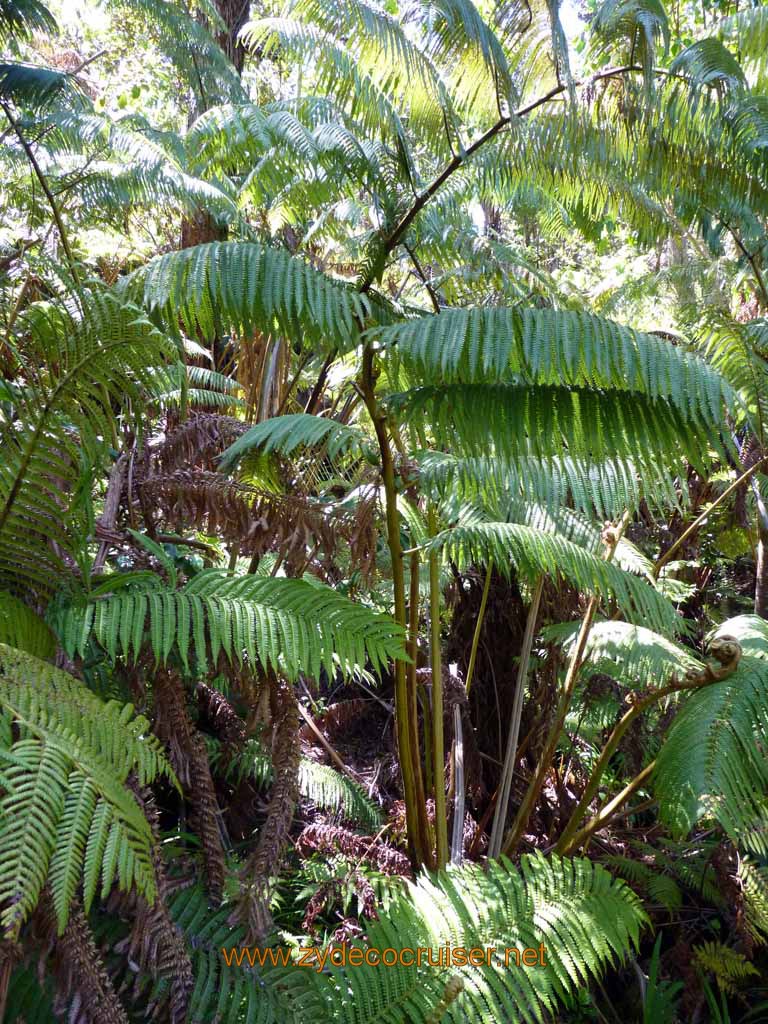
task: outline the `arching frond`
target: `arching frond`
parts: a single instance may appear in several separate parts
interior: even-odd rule
[[[667,403],[622,391],[500,384],[453,384],[418,387],[389,399],[393,407],[405,417],[423,417],[440,446],[449,447],[454,453],[470,457],[487,456],[490,446],[496,455],[510,461],[530,456],[547,461],[568,456],[600,462],[617,459],[635,465],[643,477],[648,466],[650,479],[658,478],[661,466],[682,471],[682,457],[697,467],[709,462],[709,448],[704,434]],[[719,432],[721,420],[710,420],[713,433]]]
[[[431,316],[372,330],[369,335],[390,351],[393,359],[401,359],[423,374],[425,382],[438,379],[443,383],[502,382],[517,374],[521,382],[553,386],[592,387],[639,392],[653,399],[664,399],[683,415],[708,422],[721,419],[724,403],[733,397],[726,383],[710,366],[693,354],[654,335],[644,334],[589,314],[558,310],[480,308],[465,310],[447,310]]]
[[[360,325],[375,314],[373,302],[343,282],[331,278],[284,251],[246,242],[213,242],[158,257],[132,275],[127,286],[129,294],[135,296],[172,331],[180,321],[187,335],[200,334],[209,340],[231,328],[247,334],[257,329],[267,333],[275,329],[295,342],[325,351],[354,347],[359,335]],[[382,314],[377,303],[376,312]]]
[[[580,511],[602,520],[615,519],[626,509],[636,509],[643,498],[652,506],[675,506],[679,500],[667,473],[662,471],[649,479],[650,466],[646,466],[642,479],[633,464],[614,458],[600,463],[567,455],[545,459],[524,455],[509,459],[484,456],[465,457],[439,452],[426,451],[418,453],[419,475],[422,487],[429,493],[438,496],[452,495],[463,501],[499,501],[510,495],[556,510],[571,504]]]
[[[400,950],[407,935],[409,946],[433,949],[433,963],[448,942],[452,950],[479,948],[485,953],[482,965],[468,965],[454,957],[439,966],[417,965],[370,969],[363,967],[331,967],[328,975],[314,975],[329,1012],[343,1002],[348,1024],[368,1024],[384,1019],[390,1020],[439,1018],[457,1023],[470,1018],[489,1022],[511,1017],[533,1023],[544,1020],[566,993],[602,971],[607,964],[626,955],[637,942],[645,916],[636,897],[623,882],[612,879],[606,870],[586,860],[546,859],[539,855],[523,857],[518,871],[507,861],[489,862],[487,873],[475,864],[434,876],[423,875],[392,903],[384,916],[366,930],[370,948]],[[544,964],[527,971],[516,966],[524,948],[545,949]]]
[[[305,580],[248,576],[232,577],[218,570],[202,571],[179,591],[158,586],[99,596],[97,600],[75,603],[57,612],[53,624],[69,656],[84,655],[91,635],[113,659],[135,660],[148,644],[157,662],[166,662],[172,655],[179,658],[186,669],[204,674],[210,662],[215,666],[220,654],[235,664],[273,669],[293,679],[300,673],[317,678],[324,669],[330,676],[362,670],[370,662],[376,672],[392,658],[404,658],[401,631],[388,616],[378,614],[322,584]]]
[[[18,39],[27,38],[35,31],[54,33],[57,29],[57,22],[47,7],[39,0],[0,0],[0,39],[12,36]]]
[[[177,357],[176,350],[136,307],[121,302],[109,293],[95,290],[81,294],[69,307],[53,303],[36,303],[28,307],[17,319],[18,355],[28,383],[16,393],[14,407],[19,423],[0,422],[4,458],[0,470],[0,581],[7,590],[49,594],[62,572],[62,554],[74,555],[79,542],[72,528],[79,514],[75,484],[86,467],[96,465],[107,457],[106,439],[112,438],[114,407],[141,432],[141,410],[144,396],[156,386],[159,365]]]
[[[717,38],[708,38],[696,41],[678,54],[670,66],[670,71],[684,75],[696,85],[714,87],[721,90],[730,88],[737,89],[746,85],[746,78],[742,69],[730,51]]]
[[[647,580],[639,578],[589,552],[579,545],[556,534],[549,534],[528,526],[509,523],[478,523],[468,526],[458,526],[440,533],[426,545],[426,550],[443,550],[460,565],[493,560],[495,567],[507,572],[512,566],[530,580],[535,580],[543,573],[565,580],[582,592],[597,594],[610,601],[615,601],[628,619],[638,618],[661,633],[674,633],[678,627],[674,607]]]
[[[701,670],[701,662],[683,647],[644,626],[615,620],[607,620],[593,625],[585,649],[584,660],[594,671],[611,675],[623,681],[644,689],[663,685],[674,674],[681,676],[686,672]],[[566,652],[571,653],[578,630],[578,623],[566,623],[546,628],[543,632],[544,638],[562,643]]]
[[[223,453],[220,464],[223,470],[231,469],[245,454],[255,448],[262,448],[264,452],[276,451],[287,455],[304,446],[326,445],[328,456],[333,459],[352,448],[358,448],[365,443],[365,435],[358,429],[329,418],[298,413],[271,418],[251,428],[239,438]]]

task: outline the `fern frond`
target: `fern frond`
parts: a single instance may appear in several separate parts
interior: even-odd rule
[[[609,674],[644,689],[659,685],[674,673],[683,674],[688,671],[701,671],[702,663],[683,647],[644,626],[613,620],[593,624],[583,658],[594,671]],[[579,624],[566,623],[542,630],[544,638],[562,643],[567,654],[572,650]]]
[[[56,651],[56,638],[44,620],[20,600],[7,592],[0,590],[0,643],[23,650],[44,660],[51,658]]]
[[[684,835],[702,818],[715,818],[737,845],[762,855],[768,848],[768,802],[765,797],[768,786],[768,766],[756,740],[768,727],[768,666],[766,662],[768,626],[754,615],[726,621],[718,630],[716,638],[733,637],[742,644],[743,655],[735,672],[726,678],[707,686],[688,697],[672,724],[657,759],[653,786],[659,800],[662,820],[680,835]]]
[[[210,662],[215,666],[221,654],[234,664],[273,669],[294,679],[300,672],[317,678],[323,670],[332,676],[338,671],[347,674],[364,669],[369,662],[376,672],[394,658],[405,658],[400,630],[389,617],[376,613],[321,584],[297,579],[232,577],[220,570],[201,571],[180,590],[158,588],[121,592],[61,608],[52,621],[69,656],[85,654],[91,635],[112,658],[137,659],[148,644],[157,662],[166,662],[173,653],[189,671],[191,658],[196,672],[205,673]]]
[[[718,373],[697,356],[658,338],[588,314],[558,310],[479,308],[467,310],[446,310],[437,315],[375,329],[367,334],[423,375],[425,384],[436,378],[442,383],[503,382],[515,374],[521,382],[540,385],[603,388],[641,393],[652,399],[663,399],[686,417],[704,422],[720,421],[724,404],[733,398],[730,389]]]
[[[336,814],[362,828],[375,832],[380,828],[382,821],[381,809],[372,802],[364,792],[361,786],[330,766],[321,764],[303,755],[299,764],[299,795],[323,810]],[[251,741],[241,753],[228,764],[228,771],[238,775],[249,774],[262,786],[268,786],[272,778],[271,755],[258,741]]]
[[[722,422],[713,418],[706,427],[690,422],[668,403],[621,391],[498,384],[452,384],[418,387],[390,398],[391,406],[403,416],[425,417],[439,445],[450,447],[454,453],[471,457],[487,455],[491,444],[495,454],[507,460],[530,456],[547,461],[568,456],[600,462],[617,459],[635,465],[642,476],[647,465],[651,478],[658,478],[661,467],[683,469],[681,457],[702,468],[709,460],[709,447],[705,442],[708,433],[713,442]]]
[[[0,830],[0,917],[7,936],[15,937],[35,906],[46,881],[50,884],[60,933],[64,929],[77,887],[83,878],[86,907],[91,902],[100,876],[104,896],[115,882],[125,891],[135,888],[151,902],[155,895],[151,828],[125,783],[130,773],[135,773],[142,786],[161,774],[174,779],[157,740],[150,734],[147,719],[133,716],[132,705],[105,704],[73,677],[23,652],[0,644],[0,774],[3,790]],[[20,738],[13,740],[12,724],[19,728]]]
[[[127,284],[128,292],[137,298],[171,330],[177,330],[179,322],[188,336],[199,334],[209,340],[232,329],[247,334],[257,329],[267,333],[276,330],[297,343],[325,351],[336,349],[347,350],[357,344],[359,325],[375,314],[373,302],[342,282],[331,278],[283,251],[245,242],[213,242],[157,257],[132,275]]]
[[[38,31],[52,34],[57,31],[57,23],[49,9],[39,0],[0,0],[0,40],[10,36],[20,39],[27,39],[33,32]]]
[[[603,868],[586,860],[546,859],[540,856],[523,856],[519,871],[506,861],[489,862],[487,873],[474,864],[436,876],[424,875],[391,903],[386,915],[366,929],[369,947],[401,949],[406,935],[409,946],[431,948],[434,962],[448,943],[453,954],[459,948],[493,949],[491,964],[465,965],[460,958],[439,966],[396,966],[385,969],[331,967],[328,978],[317,976],[317,984],[330,987],[326,999],[329,1010],[343,1004],[348,1024],[372,1024],[373,1020],[433,1019],[439,1005],[445,1012],[439,1019],[458,1022],[469,1018],[489,1023],[511,1017],[531,1022],[544,1020],[566,993],[629,952],[636,943],[645,916],[636,897],[624,883],[613,879]],[[517,969],[514,950],[530,949],[545,948],[544,966],[538,960],[535,969]],[[454,998],[446,1005],[444,997],[449,982],[455,985]],[[505,949],[511,950],[505,966]]]
[[[747,84],[746,77],[741,67],[731,52],[717,38],[708,38],[694,42],[675,57],[670,66],[670,71],[683,75],[696,86],[713,86],[719,90],[743,88]]]
[[[673,633],[679,628],[674,607],[647,580],[641,579],[598,557],[577,544],[556,534],[548,534],[531,527],[513,523],[477,523],[469,526],[458,526],[442,532],[426,544],[425,550],[443,550],[460,565],[492,561],[503,572],[513,567],[532,581],[543,573],[565,580],[582,592],[599,595],[610,601],[615,601],[627,618],[637,617],[662,633]]]
[[[524,501],[538,503],[549,509],[559,509],[571,504],[577,510],[602,520],[618,518],[625,509],[636,509],[643,498],[652,506],[674,507],[680,500],[666,472],[658,472],[652,483],[646,471],[641,481],[637,468],[628,461],[609,459],[597,464],[591,460],[565,455],[544,460],[523,453],[515,459],[493,458],[488,456],[464,457],[441,452],[423,451],[416,454],[422,488],[439,498],[451,495],[462,501],[500,502],[504,496],[515,495]]]
[[[743,893],[745,924],[753,940],[757,943],[763,945],[768,941],[768,869],[753,862],[748,858],[739,858],[737,876]]]
[[[97,465],[106,460],[113,427],[113,407],[135,417],[136,430],[142,428],[140,413],[144,397],[156,387],[159,364],[175,360],[176,349],[155,329],[137,308],[124,304],[108,293],[93,291],[69,308],[51,303],[33,303],[18,318],[17,327],[24,344],[17,347],[19,358],[31,384],[18,391],[14,404],[20,427],[13,423],[0,424],[4,456],[0,471],[0,581],[6,590],[49,594],[64,571],[59,551],[74,557],[80,541],[72,527],[76,521],[76,484],[85,464]]]
[[[358,448],[365,442],[365,435],[358,429],[329,418],[300,413],[271,418],[251,428],[231,445],[222,455],[220,465],[223,470],[230,470],[242,456],[254,448],[261,447],[266,453],[275,451],[288,455],[303,446],[327,445],[327,455],[332,459],[346,452],[351,448]]]

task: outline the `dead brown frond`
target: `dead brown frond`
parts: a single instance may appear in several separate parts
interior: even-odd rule
[[[239,909],[239,916],[247,928],[250,939],[258,940],[268,932],[272,922],[269,909],[270,881],[278,872],[285,850],[298,797],[298,774],[300,755],[297,700],[293,687],[286,680],[270,677],[270,688],[272,704],[272,752],[273,782],[266,820],[259,833],[258,845],[247,861],[244,870],[244,887]]]
[[[327,853],[342,853],[348,856],[371,864],[386,874],[410,876],[410,864],[407,856],[372,837],[359,835],[345,828],[321,823],[313,823],[304,828],[297,841],[297,848],[304,857],[316,852]]]
[[[225,857],[221,838],[220,813],[211,774],[207,751],[203,738],[194,728],[187,713],[185,691],[180,677],[173,671],[157,669],[154,678],[155,716],[154,731],[167,747],[171,762],[192,810],[192,824],[201,841],[209,892],[214,899],[219,899],[223,891],[225,872]]]

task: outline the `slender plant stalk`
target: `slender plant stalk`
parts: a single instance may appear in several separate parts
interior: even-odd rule
[[[480,636],[484,619],[490,588],[493,570],[493,560],[491,559],[488,564],[480,606],[475,626],[467,671],[466,684],[466,691],[469,693],[474,673]]]
[[[587,812],[591,803],[599,788],[602,777],[621,740],[637,717],[658,701],[674,693],[701,689],[723,679],[723,675],[705,672],[688,679],[678,680],[674,675],[667,685],[653,690],[634,702],[614,728],[593,769],[581,798],[560,838],[554,848],[555,852],[561,854],[572,848],[573,838],[577,831],[580,822]]]
[[[32,147],[23,134],[18,123],[13,116],[7,103],[1,101],[0,104],[30,163],[50,206],[74,282],[79,288],[80,282],[76,265],[67,234],[60,211],[46,178],[36,158]]]
[[[453,712],[455,741],[453,747],[453,757],[455,788],[454,815],[453,820],[451,852],[451,863],[461,865],[463,858],[463,843],[465,808],[465,788],[463,742],[463,729],[459,705],[454,703]]]
[[[420,560],[418,551],[413,551],[410,556],[409,625],[408,653],[411,660],[407,667],[407,673],[408,725],[417,804],[420,810],[420,827],[424,844],[424,863],[429,867],[434,866],[432,855],[433,844],[430,827],[426,813],[426,794],[423,777],[419,728],[417,681],[418,634],[420,604],[419,595]]]
[[[566,673],[562,694],[555,719],[551,727],[535,773],[530,783],[514,823],[505,840],[502,851],[509,856],[517,847],[527,827],[528,822],[542,790],[554,756],[572,699],[590,632],[599,603],[599,596],[593,595],[589,601]],[[617,525],[608,532],[603,556],[606,561],[611,560],[631,516],[627,510]]]
[[[497,858],[500,854],[516,760],[522,711],[533,642],[535,637],[536,626],[545,579],[543,573],[535,585],[530,604],[518,667],[516,685],[505,757],[495,810],[488,852],[488,857]]]
[[[391,558],[394,601],[394,618],[405,634],[407,628],[405,582],[394,463],[386,426],[386,420],[375,395],[374,353],[368,344],[363,350],[361,384],[361,391],[376,434],[380,455],[384,491],[387,538]],[[405,661],[397,660],[394,665],[395,685],[395,728],[402,777],[410,857],[416,869],[426,861],[426,808],[417,801],[413,752],[408,721],[409,710],[408,685]]]
[[[597,792],[606,769],[621,740],[637,717],[653,704],[667,695],[682,689],[696,689],[699,684],[691,686],[669,686],[658,690],[638,701],[624,714],[613,730],[602,750],[579,802],[572,814],[567,825],[554,849],[556,853],[562,854],[570,847],[571,841]]]
[[[705,523],[716,507],[722,503],[741,485],[768,462],[768,455],[756,462],[738,477],[714,500],[710,506],[691,523],[681,535],[657,561],[653,568],[653,576],[657,578],[660,571],[671,558],[674,553],[688,538],[698,528]]]
[[[437,551],[429,554],[431,670],[432,688],[432,772],[434,783],[436,847],[436,865],[438,869],[445,867],[448,859],[448,835],[447,831],[444,729],[442,663],[440,641],[440,597],[439,567]],[[437,531],[437,517],[434,507],[430,506],[428,513],[428,523],[430,535],[434,536]]]
[[[566,854],[571,854],[588,842],[595,833],[607,825],[610,820],[633,794],[644,785],[654,771],[656,764],[655,759],[639,773],[586,824],[569,842],[562,852]]]

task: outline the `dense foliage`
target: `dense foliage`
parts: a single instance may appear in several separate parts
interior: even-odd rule
[[[492,3],[482,0],[289,0],[288,4],[161,0],[0,1],[0,1020],[12,1022],[259,1022],[636,1021],[643,1024],[768,1020],[768,318],[768,7],[711,0],[665,7],[660,0]],[[438,958],[437,950],[540,950],[536,965]],[[436,956],[378,966],[366,954],[422,949]],[[321,951],[313,967],[295,962],[307,946]]]

